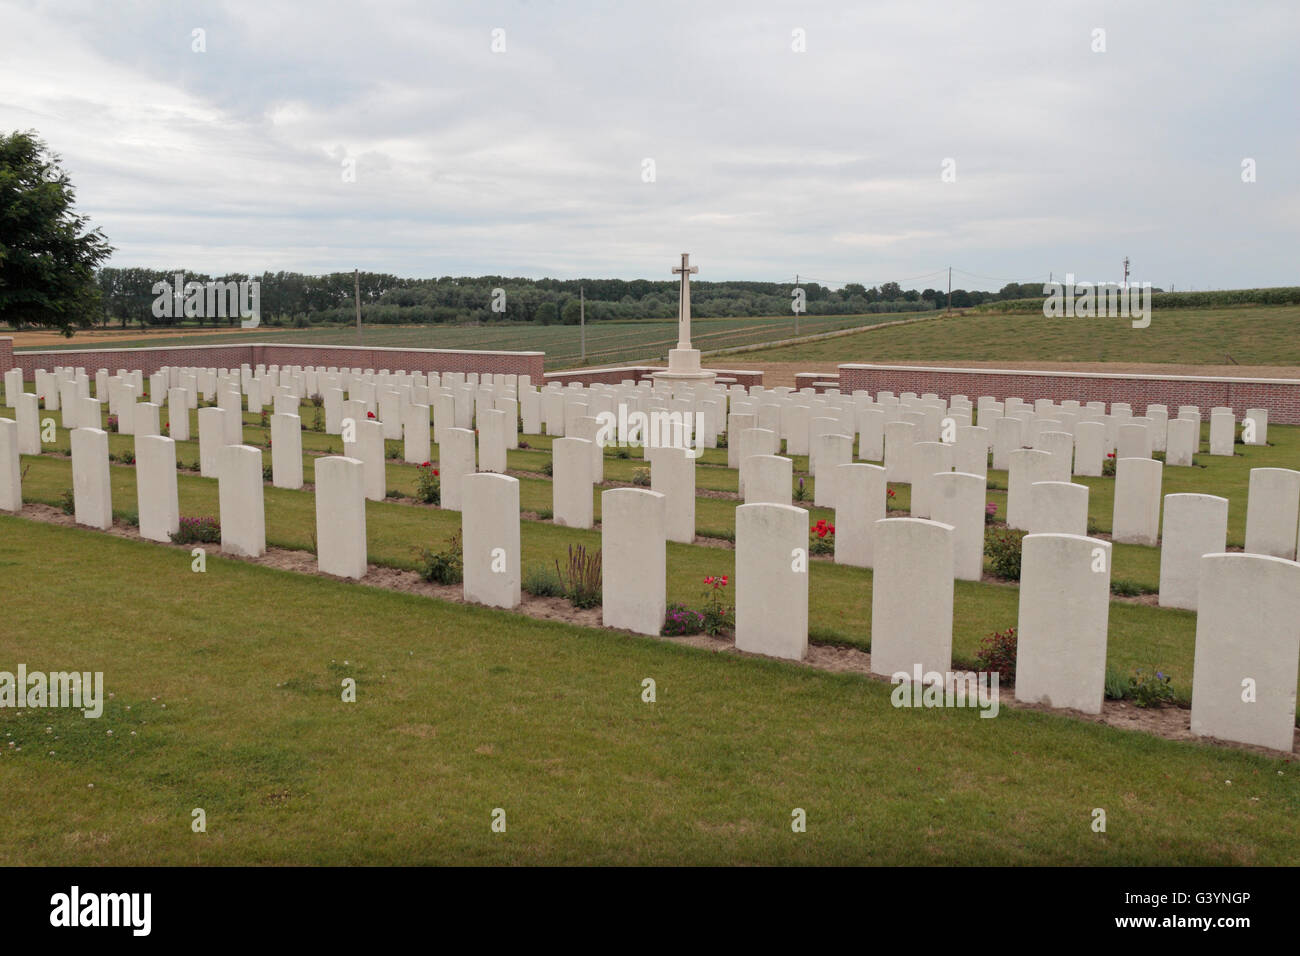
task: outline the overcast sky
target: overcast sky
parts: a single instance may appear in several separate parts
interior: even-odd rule
[[[78,191],[78,205],[116,246],[112,265],[228,271],[369,269],[411,276],[483,274],[666,279],[678,253],[690,250],[703,279],[811,280],[942,287],[951,264],[956,287],[987,288],[1072,271],[1083,280],[1114,281],[1127,254],[1134,279],[1182,289],[1298,284],[1300,213],[1300,0],[1272,2],[807,2],[319,2],[0,2],[0,130],[35,129],[62,157]],[[1242,161],[1254,159],[1257,182],[1242,183]],[[493,30],[503,31],[505,52],[493,52]],[[942,181],[946,159],[954,161],[955,182]]]

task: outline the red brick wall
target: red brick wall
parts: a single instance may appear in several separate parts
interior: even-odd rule
[[[861,388],[873,394],[879,391],[934,393],[946,399],[955,394],[966,394],[973,403],[981,396],[995,396],[999,401],[1014,395],[1031,403],[1034,399],[1128,402],[1139,415],[1147,404],[1166,404],[1174,416],[1179,405],[1197,405],[1207,420],[1213,406],[1231,407],[1240,419],[1249,408],[1267,408],[1270,423],[1300,424],[1300,380],[1224,378],[978,369],[957,369],[855,364],[839,366],[840,388],[844,395]]]
[[[92,375],[97,368],[139,370],[148,375],[165,366],[237,368],[243,365],[291,365],[433,372],[446,371],[529,375],[535,384],[543,381],[544,352],[492,352],[486,351],[378,348],[292,344],[243,344],[112,349],[60,350],[12,352],[12,339],[0,339],[0,372],[16,365],[23,368],[25,378],[31,379],[35,370],[64,366],[83,367]]]

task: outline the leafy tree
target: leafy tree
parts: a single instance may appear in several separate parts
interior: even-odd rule
[[[75,193],[60,161],[32,131],[0,135],[0,319],[14,326],[29,324],[59,328],[67,336],[103,317],[100,286],[96,283],[95,268],[113,252],[101,230],[87,230],[88,218],[73,213]]]

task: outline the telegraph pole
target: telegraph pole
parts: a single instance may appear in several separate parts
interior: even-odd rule
[[[585,287],[580,286],[580,330],[581,352],[581,360],[585,365]]]
[[[1128,285],[1129,270],[1130,262],[1129,257],[1125,256],[1123,263],[1123,288],[1127,289]]]
[[[952,308],[952,267],[950,266],[948,270],[948,284],[947,307],[947,314],[951,314]]]
[[[799,334],[799,312],[795,311],[795,327],[794,332],[796,338]],[[795,285],[797,290],[799,287],[799,274],[796,274]]]
[[[359,269],[354,269],[354,296],[356,320],[357,339],[360,344],[362,337],[361,310],[359,292]]]

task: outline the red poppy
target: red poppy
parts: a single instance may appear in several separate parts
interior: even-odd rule
[[[370,419],[375,419],[376,417],[375,413],[373,412],[367,412],[367,418]]]

